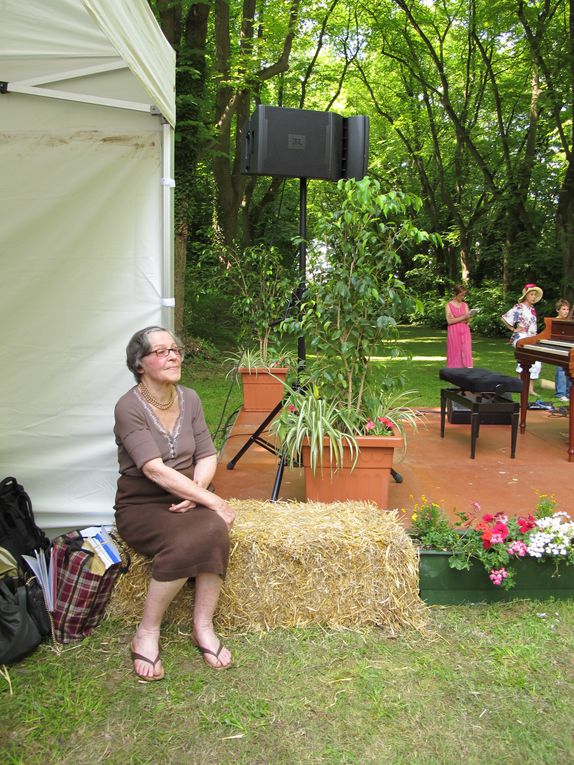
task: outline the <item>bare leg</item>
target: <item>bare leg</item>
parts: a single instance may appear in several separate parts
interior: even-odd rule
[[[161,622],[166,609],[187,580],[186,578],[169,581],[158,581],[151,577],[144,607],[143,617],[137,629],[131,645],[132,651],[148,658],[150,662],[154,662],[159,653],[159,639]],[[163,676],[163,668],[160,661],[154,666],[150,663],[135,658],[134,665],[135,672],[142,678]]]
[[[195,600],[193,620],[193,637],[198,645],[215,653],[219,650],[220,642],[214,631],[213,624],[213,617],[217,604],[222,584],[222,580],[218,575],[209,573],[197,574],[195,581]],[[203,654],[206,662],[216,669],[221,669],[227,667],[231,664],[231,654],[227,648],[223,647],[217,657],[208,653]]]

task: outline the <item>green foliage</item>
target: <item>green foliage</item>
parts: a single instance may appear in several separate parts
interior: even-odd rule
[[[509,309],[508,300],[504,298],[502,286],[499,282],[486,281],[478,287],[471,287],[467,296],[467,302],[471,308],[478,308],[479,312],[471,321],[471,330],[486,337],[507,336],[508,334],[499,317]]]
[[[280,320],[289,303],[296,280],[294,266],[288,264],[279,250],[272,246],[261,244],[238,249],[218,243],[206,246],[194,270],[209,292],[226,295],[233,316],[238,326],[240,342],[246,342],[248,348],[255,344],[261,360],[265,366],[275,362],[282,353],[281,343]]]
[[[264,356],[259,348],[241,348],[237,351],[229,355],[225,360],[226,366],[230,367],[230,373],[236,374],[241,367],[257,373],[257,370],[263,369],[270,372],[278,368],[294,368],[296,365],[296,357],[292,349],[287,347],[277,348],[269,349]]]
[[[184,318],[185,333],[195,337],[202,338],[220,348],[228,348],[235,347],[239,341],[239,329],[232,313],[231,300],[223,289],[218,292],[205,289],[205,283],[200,281],[200,277],[195,268],[188,268],[188,277],[186,281],[186,296]]]
[[[440,506],[434,502],[430,502],[423,496],[421,505],[415,504],[411,519],[411,533],[427,548],[450,551],[456,543],[458,535],[456,531],[449,522]]]
[[[420,207],[421,201],[415,196],[398,192],[383,194],[376,180],[365,178],[359,182],[352,180],[338,182],[339,206],[334,212],[326,212],[319,216],[309,258],[310,276],[299,317],[291,317],[284,324],[285,329],[296,336],[303,334],[317,360],[314,369],[314,381],[323,397],[343,403],[349,411],[361,412],[368,388],[370,375],[369,357],[382,347],[391,354],[398,352],[397,320],[414,305],[414,300],[397,274],[402,250],[429,240],[432,236],[414,226],[408,216]]]
[[[303,437],[312,434],[316,461],[321,453],[323,434],[339,444],[332,449],[337,460],[342,452],[342,443],[365,431],[365,424],[400,408],[385,395],[400,390],[401,380],[388,378],[384,390],[375,375],[369,358],[377,352],[396,357],[400,354],[397,320],[416,303],[397,274],[403,250],[436,240],[434,236],[418,229],[411,223],[410,216],[420,208],[421,202],[416,196],[398,192],[382,193],[379,182],[367,177],[360,181],[340,181],[338,185],[339,199],[335,211],[326,211],[319,215],[309,260],[311,274],[298,316],[287,318],[283,327],[296,336],[303,334],[315,358],[312,366],[306,371],[305,388],[313,394],[302,399],[300,391],[292,391],[289,403],[298,416],[280,418],[276,426],[292,461],[296,460]]]
[[[498,282],[490,281],[485,281],[479,286],[469,285],[466,301],[470,308],[479,308],[479,313],[471,319],[471,330],[486,337],[499,337],[508,335],[499,317],[510,307],[509,299],[504,297],[502,285]],[[452,284],[444,281],[438,288],[430,287],[423,293],[419,295],[419,310],[412,313],[410,319],[417,323],[424,323],[427,327],[446,328],[445,309],[447,302],[452,299]]]
[[[312,372],[308,375],[301,375],[306,381],[297,386],[285,385],[286,395],[285,404],[272,426],[272,431],[278,435],[288,464],[292,466],[298,463],[304,444],[309,447],[310,465],[313,472],[322,464],[324,439],[328,439],[329,463],[332,469],[344,465],[344,448],[349,448],[351,466],[355,465],[359,449],[356,436],[384,436],[401,434],[406,444],[406,425],[416,428],[421,415],[407,404],[415,393],[411,391],[386,392],[382,390],[375,396],[366,396],[363,407],[360,411],[353,408],[349,408],[336,397],[330,398],[322,396],[314,381],[318,377]]]
[[[542,3],[474,3],[471,12],[451,0],[443,3],[363,2],[359,7],[347,0],[336,3],[278,3],[253,6],[253,18],[242,17],[249,6],[234,3],[210,4],[154,3],[177,54],[176,221],[186,223],[195,240],[199,228],[209,228],[209,239],[223,228],[228,240],[240,232],[244,242],[263,241],[284,250],[297,225],[297,180],[246,179],[239,174],[240,127],[257,102],[370,116],[370,172],[383,186],[417,194],[424,201],[415,217],[418,228],[442,232],[444,241],[441,247],[404,248],[397,270],[413,294],[440,293],[438,302],[426,301],[424,317],[416,312],[413,319],[441,327],[441,310],[448,286],[466,267],[471,285],[507,278],[508,297],[526,281],[539,281],[553,300],[560,296],[563,270],[571,256],[556,231],[569,226],[567,171],[571,140],[571,73],[565,3],[560,0],[550,9]],[[318,209],[328,207],[334,184],[314,182],[309,185],[309,219],[312,224]],[[480,330],[491,335],[500,331],[493,313],[480,311]],[[178,39],[173,39],[172,13],[178,17]],[[292,10],[295,35],[288,38]],[[529,23],[535,31],[531,37],[524,32]],[[563,287],[573,289],[566,273]],[[558,201],[564,204],[557,216]]]

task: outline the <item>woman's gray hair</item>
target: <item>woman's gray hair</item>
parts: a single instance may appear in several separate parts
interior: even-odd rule
[[[149,326],[135,333],[128,343],[126,350],[126,361],[128,369],[132,372],[137,383],[139,383],[142,375],[142,359],[151,352],[151,344],[149,340],[149,335],[155,332],[166,332],[170,334],[177,346],[183,347],[182,342],[172,331],[160,326]]]

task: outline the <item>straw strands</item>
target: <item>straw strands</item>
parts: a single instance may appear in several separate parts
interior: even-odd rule
[[[331,628],[357,629],[378,626],[393,634],[404,628],[424,629],[427,618],[426,608],[418,596],[418,555],[404,528],[398,523],[396,511],[383,512],[373,504],[358,502],[325,504],[313,503],[264,502],[252,500],[230,500],[238,515],[231,533],[230,561],[216,616],[218,629],[247,631],[318,624]],[[134,622],[140,620],[151,567],[150,560],[132,551],[132,568],[118,582],[108,610],[111,616]],[[170,606],[166,620],[190,625],[193,600],[193,585],[186,585]]]

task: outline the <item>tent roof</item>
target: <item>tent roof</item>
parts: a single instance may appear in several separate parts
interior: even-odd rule
[[[159,111],[171,125],[175,125],[175,53],[166,40],[146,0],[15,0],[0,0],[0,81],[8,83],[8,92],[18,92],[145,111]],[[108,73],[127,69],[133,74],[131,87],[127,86],[124,78],[110,79]]]

